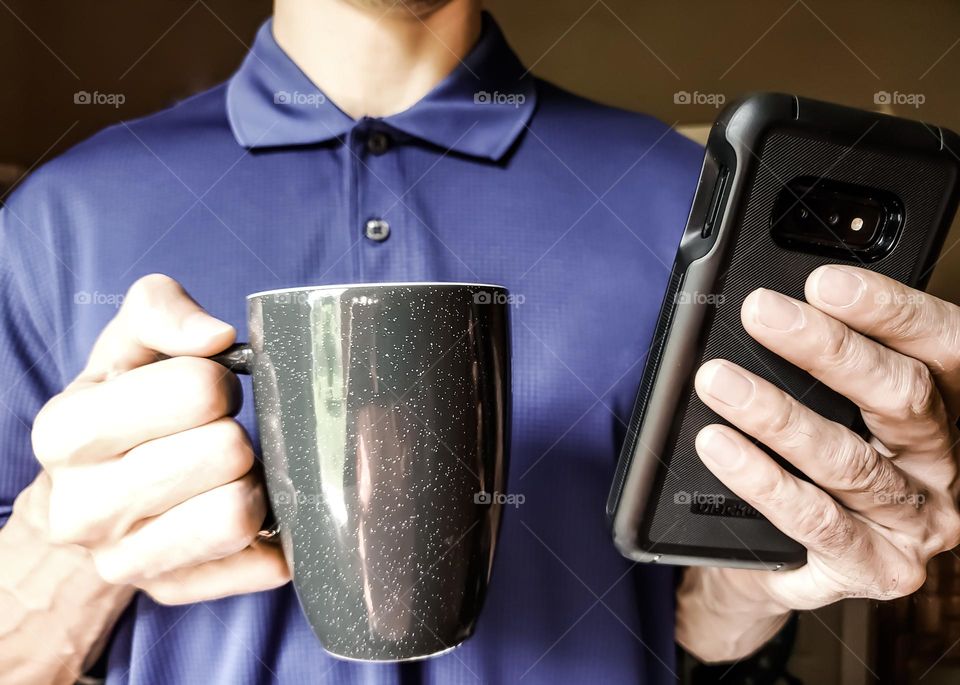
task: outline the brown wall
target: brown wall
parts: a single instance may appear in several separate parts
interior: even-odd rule
[[[488,3],[521,56],[540,76],[601,101],[653,113],[669,123],[692,124],[710,121],[715,107],[675,104],[675,92],[719,94],[729,99],[745,91],[767,89],[792,91],[862,107],[872,107],[878,90],[923,95],[922,107],[894,106],[896,112],[960,129],[960,3],[955,0],[738,0],[716,1],[558,0],[551,2],[492,0]],[[150,112],[227,77],[241,58],[259,23],[270,11],[269,0],[156,0],[149,2],[105,0],[5,0],[0,5],[0,164],[13,162],[26,168],[114,121]],[[949,250],[933,284],[935,291],[960,301],[960,250]],[[127,100],[121,108],[74,105],[73,96],[79,90],[122,93]],[[955,230],[948,247],[960,236]]]

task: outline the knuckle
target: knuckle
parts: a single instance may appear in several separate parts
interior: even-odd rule
[[[907,363],[908,369],[905,375],[905,390],[903,394],[903,404],[900,411],[907,417],[926,417],[936,414],[940,404],[940,396],[932,375],[927,366],[918,361],[910,359]]]
[[[804,437],[804,413],[802,407],[795,401],[782,397],[780,401],[774,404],[766,421],[767,429],[772,437],[780,444],[788,446],[794,446],[799,438]]]
[[[919,315],[923,310],[911,304],[904,305],[905,301],[912,302],[914,298],[922,298],[923,294],[912,291],[904,292],[901,288],[893,287],[888,287],[883,294],[884,298],[880,316],[887,331],[893,336],[905,339],[913,339],[922,323],[923,317]]]
[[[124,460],[115,460],[91,465],[72,466],[57,470],[51,478],[48,505],[48,525],[51,536],[55,541],[89,547],[118,539],[136,520],[135,513],[129,505],[136,494],[128,491],[116,475]]]
[[[141,340],[153,340],[161,338],[169,325],[168,318],[163,314],[172,298],[185,295],[182,288],[176,280],[163,274],[155,273],[140,278],[132,284],[127,293],[117,318],[133,329]]]
[[[213,452],[218,463],[224,471],[224,476],[228,482],[238,479],[247,473],[254,466],[255,458],[252,446],[244,430],[239,423],[230,418],[222,418],[208,425],[213,433],[213,441],[215,446]]]
[[[48,526],[48,537],[51,542],[57,545],[81,545],[91,537],[83,526],[77,523],[77,520],[59,513],[55,513],[55,509],[51,508]]]
[[[199,426],[224,416],[232,410],[233,399],[236,395],[236,380],[230,372],[215,362],[203,358],[182,356],[172,358],[160,363],[167,364],[171,374],[175,374],[175,381],[179,394],[186,401],[180,410],[195,417]]]
[[[212,531],[212,543],[215,553],[226,556],[242,549],[255,539],[262,523],[264,509],[262,489],[249,478],[244,478],[221,487],[223,499],[220,509],[219,523]]]
[[[950,375],[960,372],[960,307],[952,303],[941,301],[942,314],[937,318],[941,321],[940,342],[940,350],[942,354],[938,361],[943,373]]]
[[[849,368],[856,365],[859,360],[862,351],[855,335],[848,327],[839,323],[835,325],[829,325],[823,342],[822,363],[824,367],[837,368]]]
[[[826,452],[836,485],[846,490],[857,491],[870,491],[883,485],[882,480],[886,477],[880,461],[876,459],[872,448],[863,440],[850,435],[849,439],[841,440],[834,449]]]
[[[957,446],[960,442],[960,435],[952,424],[939,438],[935,444],[935,448],[940,456],[931,467],[931,473],[935,475],[935,482],[943,483],[948,491],[958,483],[958,475],[960,475],[960,465],[957,458]],[[957,503],[956,497],[954,503],[955,507]]]
[[[903,421],[908,421],[937,415],[940,410],[941,400],[936,384],[928,367],[921,362],[911,358],[903,358],[885,378],[886,391],[876,393],[873,410],[880,415]]]
[[[174,279],[164,274],[158,273],[153,273],[138,278],[128,289],[124,302],[134,308],[148,308],[154,306],[157,293],[162,292],[178,285]]]
[[[850,537],[849,523],[847,517],[835,502],[825,503],[817,500],[803,507],[796,518],[796,530],[802,541],[809,541],[826,548],[836,550],[845,547]]]
[[[50,541],[56,544],[70,544],[83,545],[92,541],[98,536],[94,524],[83,516],[84,508],[78,505],[77,499],[69,487],[65,487],[58,479],[53,479],[49,498],[48,519],[48,534]]]
[[[93,551],[92,556],[98,575],[106,582],[113,585],[126,585],[132,583],[136,576],[133,568],[126,564],[114,553],[105,553]]]
[[[785,472],[778,468],[769,470],[769,474],[761,478],[756,487],[756,495],[757,499],[767,502],[771,507],[778,507],[791,501],[795,496],[795,492],[791,485],[790,479]]]
[[[31,441],[34,454],[42,466],[49,471],[54,472],[88,460],[94,456],[100,456],[98,452],[102,444],[101,425],[94,418],[105,413],[103,396],[95,391],[91,394],[77,395],[70,393],[62,393],[50,399],[40,410],[34,419],[31,431]]]
[[[71,430],[64,430],[65,424],[62,411],[63,395],[57,395],[45,404],[35,417],[31,431],[31,440],[34,453],[39,462],[46,467],[54,466],[69,461],[77,451],[77,440],[65,440],[64,436],[76,434]]]

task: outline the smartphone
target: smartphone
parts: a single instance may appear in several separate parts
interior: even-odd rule
[[[825,417],[861,433],[865,430],[857,406],[758,344],[744,330],[739,318],[742,302],[751,291],[762,286],[802,300],[806,276],[821,264],[840,263],[868,268],[917,288],[925,287],[957,208],[960,137],[937,126],[784,94],[766,93],[750,95],[728,106],[713,125],[689,218],[672,270],[607,505],[614,541],[620,552],[632,560],[685,565],[715,565],[776,570],[803,565],[806,551],[720,483],[700,461],[693,444],[697,432],[710,423],[725,423],[697,397],[692,383],[700,364],[714,358],[725,358],[768,380]],[[766,450],[793,473],[797,470]]]

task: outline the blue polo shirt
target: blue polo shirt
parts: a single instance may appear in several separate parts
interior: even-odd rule
[[[702,150],[653,118],[597,105],[526,74],[492,19],[485,17],[481,39],[461,64],[418,104],[394,116],[353,120],[320,92],[276,44],[269,21],[231,81],[147,118],[110,127],[30,175],[0,214],[0,514],[8,517],[14,498],[38,473],[28,437],[36,411],[80,371],[92,345],[134,279],[158,271],[178,279],[207,310],[244,331],[246,293],[309,284],[386,281],[469,281],[503,283],[513,292],[513,417],[509,493],[520,495],[506,511],[488,599],[474,636],[447,656],[405,665],[347,663],[325,655],[307,624],[291,587],[186,606],[164,607],[137,595],[115,629],[108,650],[108,683],[287,684],[659,683],[674,681],[672,570],[631,564],[615,552],[605,521],[605,500],[668,274],[697,181]],[[238,419],[257,438],[250,400]]]

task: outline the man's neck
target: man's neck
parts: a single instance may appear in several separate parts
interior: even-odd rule
[[[279,45],[308,77],[341,109],[355,119],[364,116],[383,117],[405,110],[417,102],[453,70],[474,45],[480,33],[481,19],[479,0],[454,0],[424,17],[402,9],[406,5],[399,1],[392,10],[362,9],[343,0],[275,0],[273,32]]]

